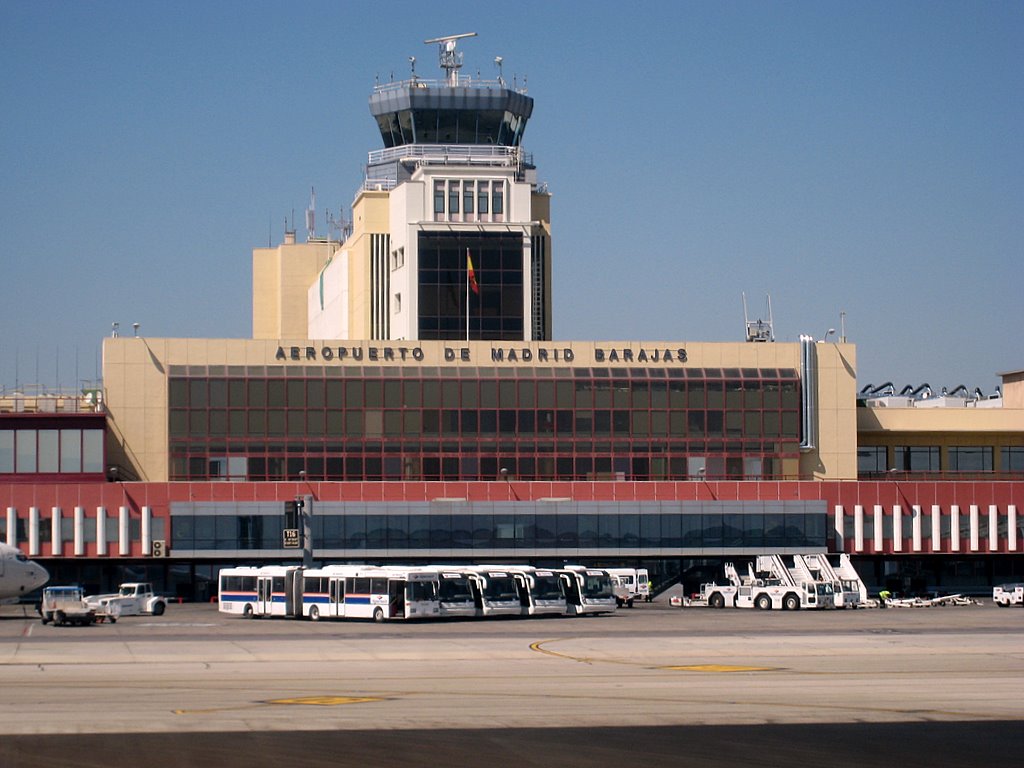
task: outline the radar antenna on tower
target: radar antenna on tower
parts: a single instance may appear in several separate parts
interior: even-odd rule
[[[424,44],[439,44],[439,66],[446,71],[448,84],[452,86],[458,86],[458,71],[462,66],[463,56],[461,52],[457,51],[457,40],[477,36],[476,32],[471,32],[425,40]]]
[[[770,295],[767,296],[766,307],[766,311],[767,321],[759,318],[755,321],[750,321],[747,311],[747,306],[745,293],[742,293],[746,336],[745,340],[748,342],[775,342]]]
[[[316,205],[315,188],[311,187],[311,199],[309,208],[307,208],[306,213],[307,241],[310,241],[316,238],[315,229],[315,209]]]

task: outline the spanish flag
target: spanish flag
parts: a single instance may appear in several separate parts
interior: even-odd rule
[[[471,258],[469,249],[467,247],[467,268],[468,284],[474,293],[479,294],[479,287],[475,275],[473,264]]]

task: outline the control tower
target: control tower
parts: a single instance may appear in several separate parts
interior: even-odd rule
[[[308,339],[548,341],[551,337],[551,269],[550,194],[538,182],[532,158],[522,150],[522,139],[534,106],[524,87],[510,86],[503,76],[501,56],[493,58],[494,79],[462,75],[463,55],[457,45],[475,32],[424,41],[438,47],[443,79],[430,80],[417,75],[415,57],[410,57],[411,77],[376,85],[369,99],[370,112],[379,127],[383,147],[369,152],[365,177],[352,205],[351,233],[325,255],[306,291]]]

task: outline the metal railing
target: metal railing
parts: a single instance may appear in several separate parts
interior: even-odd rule
[[[492,145],[408,144],[368,152],[368,165],[375,165],[398,161],[415,161],[444,164],[454,163],[461,164],[483,163],[494,165],[518,165],[522,163],[532,164],[532,155],[522,152],[521,147],[515,147]]]
[[[390,81],[384,84],[379,83],[374,86],[374,93],[387,93],[408,88],[425,88],[448,89],[453,87],[447,79],[434,79],[414,77],[407,79]],[[524,87],[509,87],[508,83],[502,78],[494,79],[474,78],[470,76],[460,76],[458,82],[454,87],[471,89],[492,90],[509,90],[521,94],[526,94],[528,90]]]

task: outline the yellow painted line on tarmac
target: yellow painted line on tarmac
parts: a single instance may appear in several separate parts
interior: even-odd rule
[[[711,664],[650,666],[644,663],[621,659],[599,658],[572,655],[554,651],[543,646],[563,640],[570,640],[574,638],[560,638],[534,642],[529,646],[531,650],[554,657],[589,664],[600,663],[624,665],[671,671],[685,671],[715,673],[753,672],[765,672],[778,671],[782,668],[753,666]]]
[[[282,705],[333,706],[376,702],[385,700],[380,697],[324,696],[297,697],[262,701],[244,705],[198,709],[176,709],[171,712],[176,715],[191,715],[254,709]]]
[[[311,696],[309,697],[304,697],[270,700],[266,701],[265,704],[296,705],[333,706],[349,704],[364,703],[382,701],[381,697],[360,697],[338,696]]]
[[[700,665],[663,666],[657,668],[674,671],[685,671],[719,673],[748,672],[757,672],[778,671],[780,668],[733,665],[709,664],[704,664]]]

